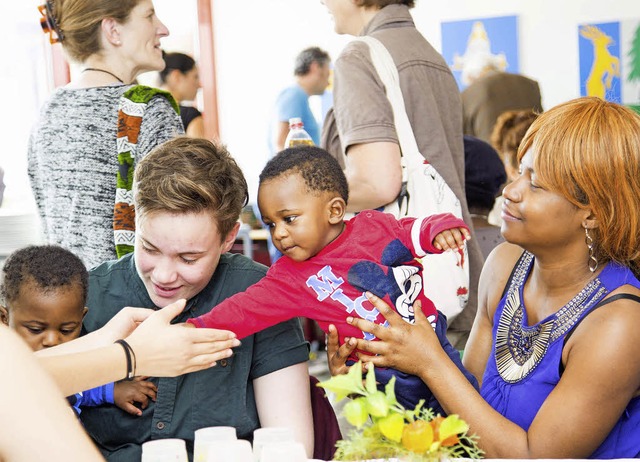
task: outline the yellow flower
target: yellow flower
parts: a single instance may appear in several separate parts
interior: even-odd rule
[[[466,432],[469,428],[468,424],[460,418],[455,413],[445,418],[441,421],[438,430],[438,439],[442,446],[452,446],[459,443],[458,435]]]
[[[431,409],[423,408],[424,400],[420,401],[414,409],[407,410],[397,401],[394,390],[395,376],[386,384],[384,393],[378,389],[373,366],[370,367],[363,384],[362,365],[359,361],[350,368],[348,374],[334,377],[317,385],[336,393],[338,401],[347,396],[356,397],[344,406],[343,413],[349,423],[358,428],[346,438],[338,442],[334,460],[355,460],[359,459],[403,457],[415,461],[432,461],[443,456],[453,458],[458,457],[481,458],[482,452],[477,446],[477,437],[467,435],[469,426],[455,414],[447,417],[435,416]]]
[[[392,413],[385,417],[384,417],[377,421],[378,427],[383,436],[392,441],[396,442],[400,442],[402,438],[403,434],[403,430],[405,427],[404,419],[402,415],[396,413]]]

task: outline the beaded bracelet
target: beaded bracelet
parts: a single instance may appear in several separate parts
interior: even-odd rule
[[[135,377],[136,365],[136,359],[135,354],[131,346],[123,339],[120,339],[113,342],[121,345],[125,351],[127,367],[127,372],[125,378],[127,380],[131,380]]]

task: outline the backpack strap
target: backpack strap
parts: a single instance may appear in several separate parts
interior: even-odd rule
[[[158,95],[165,97],[169,102],[175,111],[179,114],[179,107],[170,93],[159,89],[141,85],[135,85],[124,92],[120,99],[118,114],[117,141],[117,151],[118,169],[116,177],[116,191],[113,218],[114,241],[117,258],[132,252],[135,239],[135,215],[132,191],[134,163],[142,119],[148,103],[154,97]]]

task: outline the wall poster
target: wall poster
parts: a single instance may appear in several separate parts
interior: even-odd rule
[[[452,70],[460,89],[463,90],[469,83],[469,78],[489,65],[506,72],[519,73],[518,44],[518,25],[516,16],[497,17],[446,22],[441,23],[442,43],[442,54]]]
[[[580,82],[580,96],[597,96],[606,100],[627,105],[640,112],[640,20],[628,20],[619,22],[585,24],[578,26],[579,44]]]

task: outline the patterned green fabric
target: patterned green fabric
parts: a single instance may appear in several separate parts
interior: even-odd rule
[[[135,215],[132,190],[136,150],[143,116],[147,105],[151,99],[158,95],[167,98],[174,110],[179,113],[178,105],[170,93],[159,89],[140,85],[136,85],[127,90],[121,97],[118,114],[117,150],[118,166],[116,177],[116,193],[113,222],[115,248],[117,257],[119,258],[133,251],[135,235]]]

